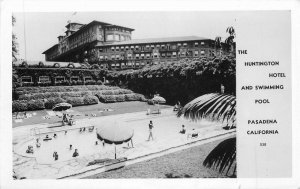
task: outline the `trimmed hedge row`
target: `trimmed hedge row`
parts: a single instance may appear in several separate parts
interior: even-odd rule
[[[112,90],[121,89],[118,87],[113,86],[97,85],[80,85],[76,86],[58,86],[40,87],[20,87],[16,89],[16,93],[19,95],[20,95],[36,93],[57,92],[70,92],[87,91],[91,91],[108,90]]]
[[[130,90],[124,89],[119,89],[115,90],[111,90],[93,91],[86,91],[68,92],[55,92],[37,93],[20,95],[18,100],[31,100],[40,99],[57,98],[59,97],[65,99],[71,97],[82,97],[88,95],[94,95],[98,94],[105,95],[114,95],[125,94],[129,94],[134,93]]]
[[[12,112],[29,111],[46,109],[52,109],[54,105],[58,104],[59,103],[66,102],[70,103],[73,107],[77,106],[86,105],[98,104],[98,102],[99,102],[97,97],[89,95],[85,95],[87,96],[79,97],[68,97],[65,99],[59,97],[46,99],[46,100],[41,99],[31,100],[19,100],[13,101],[12,106]]]
[[[146,101],[146,97],[145,99],[144,95],[132,93],[131,94],[127,94],[111,95],[107,95],[99,94],[100,93],[96,94],[100,102],[107,103],[121,102],[128,101]]]

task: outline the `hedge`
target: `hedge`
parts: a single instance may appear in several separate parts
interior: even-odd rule
[[[82,97],[68,97],[67,99],[66,97],[66,102],[72,105],[73,107],[78,106],[84,105],[84,102]]]
[[[31,100],[27,102],[27,110],[31,111],[34,110],[40,110],[45,109],[45,106],[43,101],[38,99],[39,100]]]
[[[67,101],[61,98],[49,98],[51,99],[47,99],[47,101],[45,103],[45,108],[48,109],[52,109],[54,105],[58,104],[59,103],[65,102]]]
[[[112,90],[124,90],[128,91],[125,89],[120,89],[119,87],[115,87],[102,85],[80,85],[78,86],[59,86],[41,87],[19,87],[16,89],[16,93],[19,95],[31,94],[36,93],[57,92],[70,92],[89,91],[93,91]]]
[[[98,103],[98,98],[95,96],[89,95],[87,95],[83,97],[83,101],[85,105],[99,104]]]
[[[27,109],[27,105],[26,101],[13,101],[12,106],[12,112],[17,112],[26,111]]]

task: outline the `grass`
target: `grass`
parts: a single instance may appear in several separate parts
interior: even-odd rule
[[[138,163],[112,171],[100,173],[92,176],[86,177],[86,179],[117,178],[228,178],[228,176],[220,174],[217,170],[207,168],[202,165],[203,161],[213,148],[217,146],[223,139],[216,141],[210,143],[194,147],[153,159],[143,162]]]
[[[132,101],[130,102],[126,102],[106,103],[101,103],[93,105],[84,106],[80,106],[72,108],[75,112],[78,112],[82,114],[81,116],[76,116],[75,119],[80,119],[87,118],[92,115],[90,114],[94,114],[97,116],[96,117],[112,115],[136,112],[145,111],[145,114],[148,108],[153,109],[154,109],[158,108],[152,105],[149,105],[145,102],[136,101]],[[13,127],[36,124],[45,123],[52,123],[61,122],[62,118],[60,118],[56,116],[49,119],[43,119],[44,116],[48,115],[47,112],[52,110],[40,110],[38,111],[27,111],[27,113],[31,113],[34,112],[37,114],[35,116],[25,119],[23,119],[23,122],[17,123],[13,121]],[[100,113],[99,110],[102,110],[107,108],[114,110],[114,111]],[[170,106],[164,105],[160,105],[160,109],[161,108],[171,107]],[[88,114],[88,116],[85,115]]]

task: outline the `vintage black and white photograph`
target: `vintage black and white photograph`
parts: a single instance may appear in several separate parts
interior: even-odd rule
[[[236,147],[236,38],[237,34],[235,26],[236,18],[234,12],[108,12],[77,12],[13,12],[12,17],[12,87],[13,179],[57,179],[72,178],[91,179],[114,178],[237,178]]]

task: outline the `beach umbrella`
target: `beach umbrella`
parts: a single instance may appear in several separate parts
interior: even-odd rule
[[[134,130],[131,128],[125,125],[122,125],[118,123],[112,123],[114,124],[102,125],[98,126],[97,129],[97,138],[102,141],[103,141],[108,144],[114,144],[115,146],[115,160],[116,158],[116,145],[121,145],[119,144],[125,143],[131,141],[132,144],[132,138],[134,134]]]
[[[156,97],[155,95],[153,99],[152,97],[152,101],[155,103],[153,104],[157,103],[158,105],[161,104],[166,103],[166,100],[162,97],[158,95],[156,95]]]
[[[66,110],[72,108],[72,105],[68,103],[58,103],[60,104],[56,104],[52,109],[54,111],[61,111]]]

